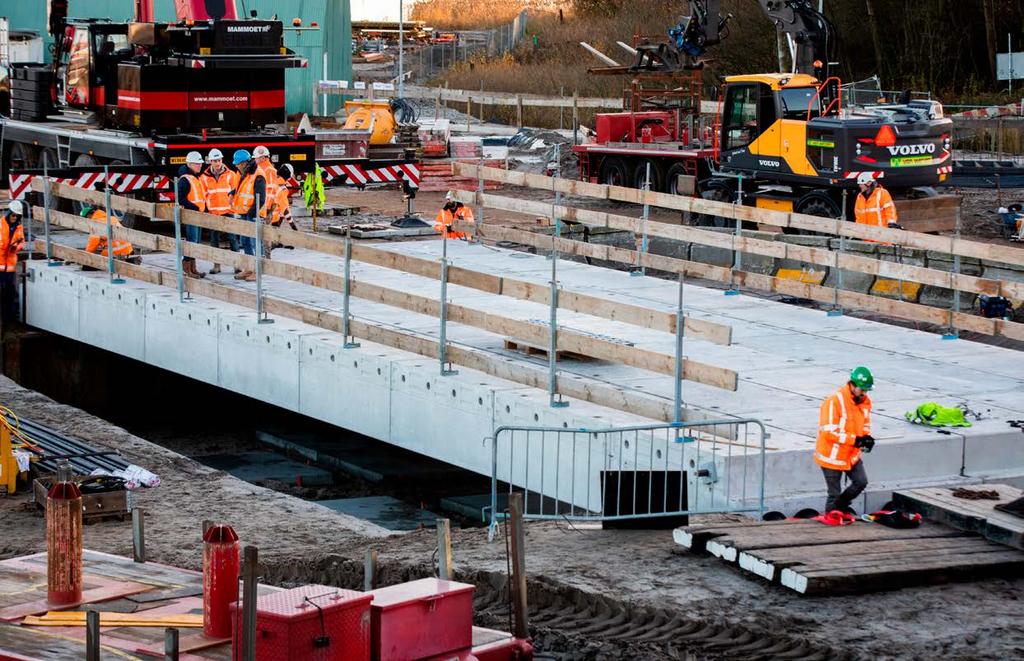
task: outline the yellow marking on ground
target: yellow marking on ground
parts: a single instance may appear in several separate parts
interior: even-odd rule
[[[775,275],[775,277],[786,280],[796,281],[805,284],[809,284],[820,285],[824,280],[827,272],[808,269],[802,269],[780,268]]]

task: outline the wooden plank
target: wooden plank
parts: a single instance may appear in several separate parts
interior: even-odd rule
[[[654,420],[670,422],[675,416],[672,402],[664,398],[633,392],[582,376],[562,374],[558,377],[557,391],[564,396]],[[453,345],[448,348],[448,358],[454,364],[525,386],[546,389],[548,376],[547,370],[521,360],[499,356],[469,347]],[[439,354],[436,340],[409,332],[380,326],[352,318],[350,331],[357,337],[368,341],[432,358]],[[293,319],[334,332],[341,332],[341,322],[335,311],[315,308],[272,297],[265,297],[265,308],[269,314]],[[255,308],[255,295],[247,291],[213,283],[205,280],[187,279],[185,285],[190,293],[248,308]],[[175,273],[116,261],[115,270],[120,276],[172,288],[176,287]],[[52,244],[54,258],[103,270],[107,265],[107,258],[57,244]],[[711,420],[706,412],[686,408],[682,413],[685,421]],[[39,252],[45,250],[45,243],[37,238],[34,245]]]
[[[922,560],[910,565],[897,565],[884,568],[874,567],[859,567],[843,571],[831,570],[804,573],[787,568],[782,570],[780,578],[781,584],[799,593],[807,595],[840,594],[895,589],[915,585],[997,576],[1006,578],[1024,573],[1024,554],[1012,550],[999,553],[972,554],[959,564],[952,558],[937,558],[931,561]]]
[[[630,265],[639,264],[649,268],[762,290],[829,304],[835,302],[844,307],[870,311],[898,318],[940,325],[951,325],[955,328],[984,334],[1024,340],[1024,324],[980,317],[969,313],[957,313],[921,304],[882,298],[841,289],[837,291],[828,287],[792,281],[765,275],[742,271],[650,253],[639,253],[634,250],[567,239],[553,239],[549,236],[526,231],[487,225],[479,231],[479,238],[514,242],[547,250],[553,243],[561,253]],[[456,223],[459,230],[469,226]]]
[[[85,202],[103,207],[105,203],[105,194],[99,191],[82,189],[71,185],[53,181],[50,185],[50,192],[51,196]],[[111,194],[111,208],[117,211],[136,214],[149,218],[157,217],[157,208],[169,206],[165,204],[158,204]],[[39,192],[43,192],[45,188],[44,180],[40,177],[34,177],[32,181],[32,190]]]
[[[870,240],[915,248],[1024,266],[1024,249],[979,242],[961,238],[938,236],[888,228],[877,227],[801,214],[762,209],[686,196],[678,196],[651,191],[645,191],[624,187],[591,184],[577,189],[573,194],[586,195],[591,191],[597,192],[593,196],[602,199],[639,203],[682,211],[712,215],[761,223],[782,228],[787,227],[864,240]],[[467,163],[455,163],[452,168],[458,175],[517,185],[526,185],[507,177],[504,170]],[[569,192],[566,180],[548,181],[556,178],[533,175],[529,180],[536,188]]]
[[[898,506],[919,512],[926,518],[960,529],[979,533],[988,539],[1013,548],[1024,549],[1024,519],[994,509],[994,504],[1009,502],[1021,496],[1021,490],[1002,484],[975,485],[979,489],[993,489],[999,491],[1001,496],[1000,500],[968,500],[954,497],[949,489],[927,488],[895,492],[892,499]]]
[[[1024,283],[988,279],[919,266],[888,261],[857,254],[770,240],[718,232],[707,229],[649,221],[643,226],[642,220],[631,217],[532,200],[527,200],[471,191],[452,191],[458,201],[514,212],[573,220],[590,225],[640,233],[645,226],[648,234],[655,236],[780,259],[788,259],[902,280],[908,280],[934,286],[990,295],[1005,295],[1024,300]]]

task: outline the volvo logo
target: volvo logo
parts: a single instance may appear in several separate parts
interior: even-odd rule
[[[936,148],[935,144],[916,144],[914,145],[905,145],[889,146],[888,149],[892,156],[904,156],[930,154],[935,154]]]
[[[780,168],[780,162],[772,160],[759,159],[759,164],[763,167],[776,168]]]

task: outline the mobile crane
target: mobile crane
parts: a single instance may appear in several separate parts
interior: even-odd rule
[[[53,39],[51,65],[11,67],[11,105],[7,117],[0,117],[0,185],[9,184],[12,198],[24,195],[32,176],[46,172],[73,184],[91,187],[107,168],[113,190],[145,199],[168,199],[171,180],[189,151],[217,148],[227,154],[265,144],[275,164],[291,163],[300,180],[318,162],[333,182],[404,181],[419,185],[414,149],[391,145],[375,160],[369,130],[283,131],[272,128],[285,120],[285,70],[307,66],[307,61],[284,47],[282,21],[240,16],[233,0],[175,0],[176,23],[155,22],[152,0],[135,0],[134,21],[118,22],[97,18],[77,19],[68,17],[68,0],[49,0],[49,32]],[[128,216],[123,223],[130,226],[136,219]]]
[[[611,184],[641,186],[647,171],[653,188],[675,193],[679,174],[695,178],[697,194],[709,199],[741,202],[759,207],[833,217],[842,216],[844,191],[856,190],[856,177],[866,171],[882,179],[895,197],[932,195],[931,187],[947,179],[951,172],[951,124],[938,101],[913,100],[855,110],[843,108],[840,80],[828,74],[835,32],[829,20],[807,0],[758,0],[763,11],[790,43],[793,67],[791,72],[726,76],[714,137],[709,141],[685,135],[672,112],[612,113],[597,116],[597,142],[576,146],[582,178]],[[729,17],[720,15],[720,0],[690,1],[690,15],[669,31],[669,42],[639,45],[631,72],[670,72],[704,67],[701,57],[728,34]]]

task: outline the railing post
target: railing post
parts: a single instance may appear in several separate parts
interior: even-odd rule
[[[549,330],[548,363],[549,370],[548,377],[549,405],[553,408],[564,408],[569,406],[569,401],[563,399],[558,391],[557,376],[557,320],[558,298],[557,267],[559,255],[553,238],[551,261],[551,276],[549,296]]]
[[[255,224],[255,239],[256,243],[255,252],[256,299],[257,311],[257,324],[263,324],[274,323],[274,320],[268,316],[264,309],[262,278],[262,264],[263,254],[262,231],[262,220],[259,213],[262,201],[260,195],[255,195],[255,204],[256,216],[254,220]]]
[[[181,212],[180,202],[178,192],[178,178],[174,178],[174,208],[173,213],[175,233],[175,262],[179,300],[180,303],[184,303],[186,299],[187,295],[184,284],[183,261],[182,241]]]
[[[838,237],[839,245],[835,261],[836,274],[834,284],[833,307],[827,314],[829,316],[843,316],[843,311],[842,307],[839,301],[839,292],[843,287],[843,270],[841,267],[841,262],[845,249],[845,234],[843,230],[847,219],[847,200],[848,192],[845,188],[842,192],[842,210],[840,218],[837,222],[836,228],[836,233]]]
[[[52,183],[48,174],[48,160],[44,160],[43,168],[44,172],[44,230],[45,252],[47,266],[51,267],[59,265],[59,262],[52,259],[52,245],[50,233],[50,212],[52,204],[51,197],[51,187]]]
[[[93,610],[88,610],[86,614],[86,661],[100,661],[100,612]]]
[[[949,317],[949,327],[943,336],[943,340],[955,340],[959,338],[954,318],[960,311],[960,289],[955,285],[952,290],[952,299]],[[956,220],[954,238],[952,242],[953,262],[953,272],[954,276],[960,275],[961,267],[961,260],[960,256],[955,249],[961,234],[961,213],[959,205],[956,210]]]
[[[134,507],[131,512],[132,521],[133,543],[133,561],[139,563],[146,563],[144,524],[144,510],[138,507]]]
[[[110,189],[109,166],[104,166],[104,201],[106,220],[106,247],[108,259],[108,275],[110,284],[124,284],[124,279],[117,277],[115,266],[113,237],[112,230],[112,211],[110,201]]]
[[[451,532],[450,519],[436,519],[438,547],[438,578],[442,580],[453,580],[452,557]]]
[[[364,575],[363,590],[367,591],[374,590],[376,583],[376,578],[378,562],[377,551],[371,549],[366,551],[364,559]]]
[[[734,249],[734,256],[732,272],[730,274],[730,288],[723,293],[726,295],[738,295],[739,291],[735,284],[735,279],[736,275],[742,268],[742,253],[739,247],[738,243],[741,237],[742,222],[738,216],[735,220]],[[738,181],[736,205],[743,206],[743,174],[738,174]]]
[[[484,166],[483,156],[481,155],[478,164],[477,201],[478,211],[475,217],[475,230],[474,234],[471,238],[473,243],[479,243],[481,230],[484,221],[485,207],[483,203],[484,181],[482,170]]]
[[[641,242],[637,254],[635,269],[629,274],[632,276],[641,276],[645,275],[645,268],[642,262],[642,256],[647,252],[648,244],[648,223],[650,206],[645,195],[643,209],[643,213],[641,221]],[[650,191],[650,180],[651,162],[647,160],[644,188],[645,193]]]
[[[350,314],[351,264],[351,257],[352,247],[350,235],[350,229],[346,233],[344,248],[344,267],[342,323],[343,345],[343,349],[350,349],[359,347],[360,343],[354,341],[351,334],[350,322],[351,318]]]
[[[561,219],[559,210],[561,203],[561,192],[558,184],[560,177],[561,170],[560,153],[560,144],[554,144],[554,152],[556,164],[552,181],[552,186],[554,190],[555,198],[554,204],[552,208],[553,236],[557,239],[561,238]],[[557,251],[554,247],[552,251],[548,256],[548,259],[555,259]]]
[[[170,627],[165,629],[164,648],[164,661],[179,661],[179,629]]]
[[[676,314],[674,375],[674,424],[682,424],[683,420],[682,390],[683,370],[683,341],[685,321],[683,304],[684,296],[684,285],[685,275],[681,271],[678,276],[678,296]]]
[[[448,273],[447,246],[447,228],[443,229],[444,236],[442,244],[443,252],[440,264],[440,288],[439,311],[439,356],[440,376],[450,376],[458,374],[458,370],[452,370],[447,355],[447,289]]]
[[[257,600],[257,584],[258,548],[253,546],[245,546],[243,553],[243,589],[242,604],[243,614],[242,628],[241,657],[242,661],[255,661],[256,642]]]

